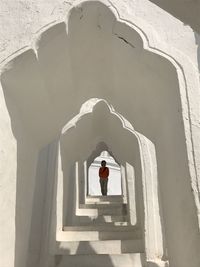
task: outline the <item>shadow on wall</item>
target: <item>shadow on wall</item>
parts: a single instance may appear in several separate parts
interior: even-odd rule
[[[62,158],[63,178],[63,204],[62,202],[63,208],[63,218],[62,225],[65,226],[70,225],[75,225],[74,223],[76,220],[76,202],[77,198],[76,183],[76,177],[75,162],[72,163],[68,161],[68,162],[65,161],[65,157],[63,155]]]
[[[65,255],[59,255],[55,256],[55,261],[56,267],[76,266],[86,267],[91,266],[100,267],[104,266],[109,267],[113,267],[115,266],[112,261],[112,260],[109,255],[104,255],[96,254],[96,251],[90,246],[89,242],[85,241],[83,242],[79,242],[79,244],[76,253],[76,257],[72,256],[67,256],[66,250],[64,250]],[[89,256],[85,254],[86,250],[89,255]]]
[[[189,25],[193,30],[200,33],[200,15],[199,17],[200,11],[200,2],[198,1],[180,1],[176,0],[172,1],[149,0],[169,13],[173,16],[182,21],[185,25]]]
[[[52,204],[56,202],[56,196],[52,194],[54,186],[57,188],[57,179],[56,179],[58,175],[57,170],[58,170],[57,163],[57,153],[58,149],[57,142],[53,142],[42,149],[39,153],[37,164],[37,168],[35,180],[34,194],[32,211],[31,224],[29,239],[29,243],[27,261],[27,267],[43,266],[46,261],[52,260],[52,256],[49,255],[49,251],[50,233],[54,241],[56,238],[56,218],[51,215],[55,213],[55,208]]]
[[[17,159],[16,166],[17,164],[16,179],[16,190],[15,223],[15,255],[14,266],[17,267],[25,266],[28,247],[28,239],[26,238],[29,234],[31,221],[32,203],[35,173],[36,173],[37,155],[37,148],[36,148],[32,138],[29,135],[27,126],[23,123],[20,116],[19,111],[16,107],[15,103],[12,98],[9,94],[7,88],[2,80],[1,80],[4,90],[4,94],[6,103],[11,120],[11,125],[13,134],[16,139],[17,145]]]

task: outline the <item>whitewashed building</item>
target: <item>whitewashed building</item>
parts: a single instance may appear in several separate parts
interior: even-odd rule
[[[0,267],[185,267],[200,267],[200,82],[199,78],[200,60],[200,0],[170,0],[166,1],[156,0],[34,0],[0,0],[0,212]],[[100,196],[98,176],[99,161],[106,157],[111,171],[108,197]]]

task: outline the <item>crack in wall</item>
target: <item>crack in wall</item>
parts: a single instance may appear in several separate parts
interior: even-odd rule
[[[117,36],[117,38],[118,38],[125,42],[125,43],[129,45],[133,48],[135,48],[135,46],[128,41],[123,37],[119,35],[116,33],[113,34]]]

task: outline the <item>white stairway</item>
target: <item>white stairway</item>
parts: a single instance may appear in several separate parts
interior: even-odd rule
[[[57,238],[58,240],[56,250],[56,266],[61,267],[132,267],[144,267],[144,247],[141,230],[134,226],[130,225],[127,212],[127,205],[123,201],[122,196],[103,196],[94,197],[88,196],[85,204],[80,204],[76,215],[79,217],[79,225],[73,226],[70,225],[63,227],[63,231],[57,234]]]

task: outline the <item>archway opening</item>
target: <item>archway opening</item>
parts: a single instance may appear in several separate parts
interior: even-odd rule
[[[101,160],[105,160],[107,164],[106,165],[109,169],[109,173],[107,189],[108,189],[107,195],[122,195],[122,188],[121,173],[121,169],[119,165],[113,157],[107,151],[103,151],[98,157],[96,157],[89,167],[88,170],[88,195],[94,196],[97,195],[97,196],[101,195],[101,190],[99,180],[99,169],[101,165]]]
[[[25,199],[31,199],[29,191],[23,190],[25,181],[34,175],[35,168],[33,159],[30,155],[30,147],[24,144],[24,132],[21,128],[21,121],[27,128],[27,139],[35,139],[39,147],[43,147],[53,140],[64,123],[74,116],[82,102],[91,97],[105,98],[116,107],[118,111],[130,121],[138,131],[149,138],[147,141],[145,137],[135,138],[134,146],[138,152],[142,151],[142,169],[149,171],[144,173],[143,187],[145,208],[137,209],[145,212],[145,231],[147,238],[148,257],[161,254],[156,249],[162,248],[155,239],[160,236],[158,232],[159,210],[155,205],[157,200],[157,177],[158,175],[163,209],[163,217],[165,222],[169,254],[173,265],[179,260],[186,267],[191,249],[180,245],[191,236],[190,228],[196,215],[190,207],[193,204],[190,189],[187,154],[183,122],[182,109],[185,105],[181,105],[180,89],[175,67],[158,53],[154,54],[151,48],[143,49],[143,42],[138,33],[124,21],[114,17],[110,9],[96,2],[86,3],[80,8],[74,7],[67,25],[68,30],[66,33],[66,23],[56,25],[41,35],[37,44],[37,59],[32,50],[28,50],[10,63],[11,68],[6,68],[2,76],[2,82],[5,96],[12,122],[13,131],[17,139],[17,174],[16,207],[21,207]],[[136,166],[136,182],[140,179],[140,165],[134,163],[140,158],[135,156],[135,149],[129,150],[132,143],[132,134],[115,131],[115,121],[110,125],[109,117],[105,116],[107,123],[105,129],[99,129],[98,118],[102,119],[100,112],[91,125],[88,116],[86,121],[78,126],[82,130],[75,134],[69,135],[69,139],[66,143],[66,152],[62,158],[64,167],[59,169],[58,200],[59,217],[57,221],[62,222],[62,216],[70,214],[69,210],[65,211],[65,202],[67,207],[71,208],[70,203],[61,198],[67,189],[66,195],[71,199],[73,181],[69,162],[79,157],[80,161],[88,155],[95,143],[104,140],[111,146],[112,151],[122,159]],[[32,235],[34,241],[34,233],[29,234],[27,225],[31,223],[29,219],[32,209],[32,200],[26,202],[26,208],[22,214],[16,211],[16,255],[20,255],[20,259],[27,258],[20,252],[27,247],[28,237]],[[36,190],[33,194],[36,199],[41,196],[41,206],[45,203],[40,178],[39,183],[39,194]],[[40,221],[44,220],[43,225],[39,223],[35,227],[47,225],[45,216],[42,211]],[[19,108],[19,123],[14,111],[15,105]],[[120,143],[122,134],[128,142]],[[156,201],[152,200],[152,192],[156,192]],[[190,213],[185,213],[186,205]],[[49,213],[44,206],[44,214]],[[77,145],[77,140],[81,140],[81,144]],[[45,179],[48,175],[40,175]],[[23,236],[19,230],[23,228]],[[179,255],[185,255],[183,260]],[[152,182],[148,179],[151,174]],[[179,233],[179,240],[175,233]],[[156,247],[151,248],[154,242]],[[83,154],[80,158],[79,151]],[[49,163],[47,154],[47,162],[48,167]]]

